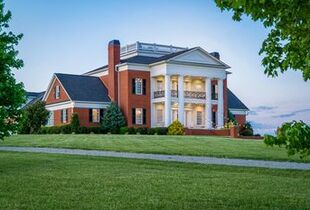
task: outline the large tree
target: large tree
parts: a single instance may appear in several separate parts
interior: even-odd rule
[[[233,19],[237,21],[241,20],[242,15],[246,15],[250,17],[255,21],[261,21],[266,28],[270,28],[270,31],[263,43],[259,54],[264,56],[262,63],[265,68],[264,73],[269,76],[276,77],[280,71],[282,73],[291,69],[301,71],[305,81],[310,79],[310,0],[215,0],[217,6],[224,10],[231,10],[234,12]]]
[[[0,139],[11,134],[16,131],[18,122],[20,115],[20,108],[24,101],[24,92],[22,83],[17,83],[12,72],[12,69],[20,69],[23,65],[23,61],[17,58],[18,52],[15,48],[18,43],[18,41],[22,38],[22,34],[16,35],[9,31],[8,30],[8,23],[11,18],[11,11],[4,11],[4,5],[3,0],[0,0]]]

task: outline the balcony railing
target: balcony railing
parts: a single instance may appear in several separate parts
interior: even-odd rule
[[[201,99],[206,99],[206,94],[205,92],[195,91],[184,91],[184,98]],[[159,90],[161,91],[154,91],[154,98],[160,98],[165,96],[165,91],[163,90]],[[171,97],[178,97],[178,91],[176,90],[171,90]]]
[[[205,92],[193,91],[184,91],[184,97],[187,98],[202,99],[206,99],[206,94]]]

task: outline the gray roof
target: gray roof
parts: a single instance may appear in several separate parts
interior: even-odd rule
[[[232,91],[228,89],[228,108],[231,109],[236,109],[249,110],[247,106],[233,93],[232,92]]]
[[[99,78],[99,77],[90,76],[82,75],[75,75],[69,74],[55,73],[56,77],[58,78],[71,99],[71,100],[80,101],[106,102],[110,102],[110,99],[108,95],[108,91],[107,89]]]
[[[45,91],[41,92],[26,92],[26,102],[23,106],[22,104],[22,108],[26,108],[30,105],[31,105],[40,100],[42,100],[45,93]]]

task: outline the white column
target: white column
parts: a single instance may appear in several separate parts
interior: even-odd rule
[[[211,129],[212,127],[212,112],[211,95],[211,80],[210,78],[206,78],[205,81],[206,100],[205,107],[205,125],[207,129]]]
[[[170,75],[165,75],[165,127],[168,127],[171,123],[171,89],[170,85],[171,87]]]
[[[179,120],[184,126],[184,79],[183,75],[179,75],[178,80],[178,114]]]
[[[218,81],[218,107],[217,112],[218,118],[217,116],[218,120],[218,127],[221,128],[224,126],[224,105],[223,100],[224,102],[223,85],[223,81],[224,80],[220,79]]]

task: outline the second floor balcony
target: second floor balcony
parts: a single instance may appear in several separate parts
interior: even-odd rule
[[[206,92],[198,91],[184,91],[184,98],[195,99],[206,99]],[[156,98],[160,98],[165,97],[165,90],[160,90],[158,91],[154,91],[153,97]],[[171,90],[171,97],[176,98],[178,98],[178,94],[179,95],[177,90]],[[218,100],[218,98],[217,93],[212,93],[211,95],[211,99],[214,100]]]

